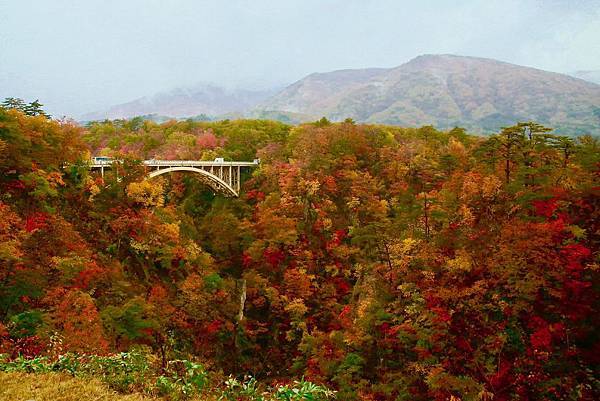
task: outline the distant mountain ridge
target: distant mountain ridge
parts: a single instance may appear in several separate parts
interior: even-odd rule
[[[397,67],[388,69],[346,70],[310,75],[291,85],[261,104],[258,108],[265,110],[299,113],[315,117],[324,116],[333,120],[340,120],[349,117],[362,122],[410,126],[429,124],[442,128],[448,128],[459,125],[478,132],[493,132],[503,126],[513,124],[517,121],[534,120],[568,134],[589,133],[600,134],[600,86],[565,75],[483,58],[448,55],[423,55]]]
[[[104,111],[89,113],[82,116],[81,120],[95,120],[129,118],[137,116],[152,115],[179,117],[191,117],[201,115],[214,116],[229,113],[242,113],[252,108],[273,94],[273,90],[256,91],[240,89],[227,89],[213,85],[199,85],[191,88],[178,88],[170,91],[158,93],[152,96],[144,97],[125,103],[113,106]]]
[[[594,83],[599,84],[600,86],[600,70],[587,70],[583,71],[577,71],[570,74],[569,75]]]
[[[244,117],[274,119],[293,124],[325,117],[335,121],[351,118],[359,122],[409,126],[433,125],[442,129],[460,126],[474,132],[486,133],[498,131],[502,127],[521,121],[533,120],[556,129],[560,133],[573,135],[587,133],[600,135],[600,85],[591,82],[599,71],[586,71],[574,73],[575,77],[512,64],[491,59],[451,55],[421,55],[395,68],[373,68],[342,70],[311,74],[279,91],[228,90],[214,85],[204,85],[193,88],[173,90],[114,106],[103,112],[86,114],[82,120],[126,118],[143,115],[162,117],[215,119]]]

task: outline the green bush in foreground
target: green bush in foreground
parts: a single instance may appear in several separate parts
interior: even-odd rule
[[[14,372],[37,373],[62,372],[79,377],[95,377],[119,392],[136,392],[165,397],[172,400],[187,399],[197,395],[210,394],[223,401],[321,401],[335,398],[335,392],[326,388],[304,380],[296,381],[290,385],[280,385],[273,387],[267,387],[258,382],[255,378],[247,377],[241,380],[231,377],[222,383],[217,380],[211,380],[210,374],[201,364],[186,360],[177,360],[169,361],[165,369],[157,371],[144,353],[136,351],[106,356],[69,354],[60,355],[56,360],[45,357],[27,358],[21,357],[11,360],[5,355],[0,354],[0,372]]]

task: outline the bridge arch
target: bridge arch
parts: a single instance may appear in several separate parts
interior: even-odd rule
[[[201,180],[215,191],[223,194],[227,196],[238,197],[239,195],[230,185],[215,175],[210,173],[210,172],[202,169],[188,166],[177,166],[175,167],[169,167],[153,171],[148,174],[148,178],[153,178],[165,174],[173,172],[191,172],[199,174],[201,176]]]

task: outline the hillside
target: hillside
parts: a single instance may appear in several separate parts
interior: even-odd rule
[[[267,120],[177,121],[156,122],[141,119],[95,122],[82,127],[68,120],[55,120],[20,103],[0,110],[0,372],[61,372],[99,379],[114,390],[166,395],[168,400],[182,400],[184,395],[214,394],[221,400],[270,401],[360,401],[469,400],[594,400],[596,381],[600,238],[600,140],[589,136],[576,138],[554,135],[536,123],[517,124],[489,137],[471,135],[461,128],[441,131],[429,126],[416,128],[321,121],[293,126]],[[262,160],[258,166],[241,170],[240,197],[225,197],[206,185],[206,173],[183,171],[151,178],[141,159],[212,160],[218,157],[228,160]],[[103,174],[89,170],[89,154],[113,157],[116,162]]]
[[[215,116],[228,113],[243,112],[255,106],[272,94],[272,91],[230,90],[211,85],[202,85],[191,88],[180,88],[137,99],[133,101],[113,106],[107,110],[89,113],[81,116],[81,120],[98,120],[124,118],[129,118],[137,116],[157,114],[162,116],[179,117],[191,117],[201,115]]]
[[[395,68],[374,68],[336,71],[324,73],[313,73],[278,92],[273,91],[229,90],[213,85],[203,85],[192,88],[181,88],[113,106],[104,111],[89,113],[80,118],[85,121],[124,118],[147,115],[167,116],[158,121],[174,118],[222,119],[246,117],[273,119],[292,124],[314,120],[324,116],[337,122],[348,117],[360,122],[388,124],[401,126],[432,125],[444,130],[458,125],[474,132],[491,133],[519,121],[536,121],[554,128],[558,133],[572,135],[589,133],[600,134],[600,88],[597,71],[580,71],[569,76],[511,64],[490,59],[449,55],[423,55]]]
[[[518,121],[533,120],[554,127],[561,133],[574,134],[587,132],[600,133],[600,86],[565,75],[524,67],[489,59],[448,55],[424,55],[416,58],[398,67],[389,69],[345,70],[319,74],[312,74],[288,87],[262,104],[259,109],[284,111],[310,115],[314,117],[325,116],[334,120],[341,120],[350,117],[358,121],[408,126],[432,124],[440,128],[450,128],[457,125],[476,131],[493,132],[503,126],[510,125]]]

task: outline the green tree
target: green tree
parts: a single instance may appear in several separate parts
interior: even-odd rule
[[[4,100],[0,106],[6,109],[13,109],[18,110],[29,116],[36,116],[40,115],[50,119],[50,116],[43,109],[43,104],[41,104],[37,98],[35,101],[29,103],[25,103],[24,99],[9,97]]]
[[[24,112],[27,106],[27,105],[22,99],[18,98],[8,97],[2,102],[1,106],[6,109],[15,109]]]
[[[43,109],[43,104],[40,103],[38,99],[34,100],[36,101],[31,102],[24,107],[23,112],[28,115],[32,116],[36,116],[40,115],[46,117],[46,118],[50,118],[50,114],[49,116]]]

